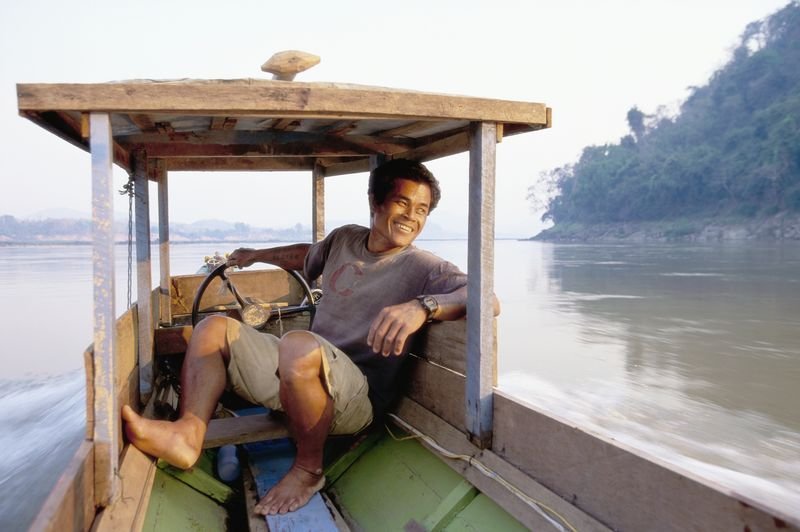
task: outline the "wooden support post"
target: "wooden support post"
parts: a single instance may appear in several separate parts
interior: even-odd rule
[[[377,154],[369,156],[369,166],[370,172],[388,160],[386,154],[380,153],[382,154]],[[370,219],[370,227],[372,223],[372,219]]]
[[[138,334],[137,350],[138,354],[140,402],[146,404],[152,392],[153,380],[153,339],[154,335],[153,316],[151,292],[152,288],[151,271],[150,227],[149,204],[149,184],[147,172],[147,159],[144,150],[136,150],[133,155],[134,188],[135,193],[136,243],[137,285]]]
[[[90,113],[90,143],[92,174],[92,185],[94,320],[94,434],[95,503],[99,506],[107,506],[116,498],[118,490],[119,443],[120,439],[118,418],[119,408],[115,386],[115,314],[113,199],[113,175],[112,171],[113,151],[110,116],[106,113]]]
[[[164,160],[156,160],[154,170],[158,184],[158,207],[159,229],[159,249],[160,271],[159,294],[159,321],[161,325],[172,326],[171,305],[171,287],[169,245],[169,222],[168,199],[168,175]]]
[[[323,239],[325,235],[325,205],[324,188],[325,168],[318,162],[316,162],[312,174],[312,242],[315,243]]]
[[[494,382],[494,352],[493,303],[494,293],[493,284],[494,262],[494,210],[496,124],[472,122],[470,127],[469,199],[468,232],[469,239],[468,260],[467,351],[466,374],[466,428],[472,442],[481,449],[491,447],[492,429],[492,394]]]
[[[370,166],[370,171],[374,169],[382,164],[388,160],[386,154],[376,154],[370,156],[369,160]]]

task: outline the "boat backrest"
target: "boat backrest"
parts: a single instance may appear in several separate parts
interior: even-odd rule
[[[418,333],[412,346],[408,381],[404,394],[463,432],[467,433],[465,410],[466,403],[465,384],[467,349],[467,320],[446,322],[434,322]],[[494,370],[493,384],[497,385],[497,340],[495,319],[494,324],[494,348],[492,353]]]

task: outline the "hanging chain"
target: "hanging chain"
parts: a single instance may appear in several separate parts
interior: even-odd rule
[[[128,181],[119,192],[122,195],[128,195],[128,229],[127,252],[127,308],[130,309],[132,305],[132,273],[133,251],[133,201],[135,193],[134,190],[134,177],[132,172]]]

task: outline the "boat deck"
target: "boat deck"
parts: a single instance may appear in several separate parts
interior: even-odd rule
[[[215,451],[206,451],[196,467],[187,472],[160,464],[154,482],[143,530],[212,530],[243,529],[241,505],[247,506],[247,524],[250,530],[297,530],[330,531],[356,529],[375,530],[527,530],[524,526],[400,428],[393,425],[369,434],[356,440],[333,440],[326,450],[326,488],[304,507],[288,514],[263,518],[252,513],[252,505],[290,468],[295,450],[290,440],[282,439],[244,444],[238,453],[248,461],[241,480],[230,487],[213,477]]]

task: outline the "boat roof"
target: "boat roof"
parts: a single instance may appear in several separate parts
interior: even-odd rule
[[[19,114],[88,152],[89,112],[110,113],[116,163],[129,170],[132,151],[143,148],[148,158],[162,159],[168,171],[239,170],[310,170],[316,165],[324,166],[324,176],[369,171],[371,156],[403,157],[423,162],[469,150],[469,122],[496,122],[499,138],[550,127],[551,110],[541,103],[500,100],[348,84],[247,79],[221,80],[135,80],[101,83],[17,84]]]

